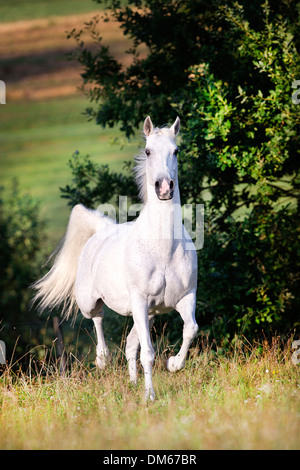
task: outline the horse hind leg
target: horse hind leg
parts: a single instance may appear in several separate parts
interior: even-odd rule
[[[103,321],[104,312],[103,311],[103,300],[98,300],[93,310],[87,315],[83,315],[92,319],[95,327],[97,339],[96,354],[96,358],[95,363],[100,370],[104,369],[111,359],[109,350],[106,344],[102,325]]]
[[[96,357],[96,364],[99,369],[104,369],[111,359],[110,353],[105,341],[102,324],[103,319],[103,315],[99,314],[97,316],[93,317],[93,321],[95,326],[97,336]]]
[[[82,314],[85,318],[92,319],[95,327],[97,339],[96,354],[96,358],[95,363],[100,369],[104,369],[110,358],[109,351],[105,342],[102,323],[104,314],[103,307],[104,302],[101,298],[97,299],[93,294],[92,285],[93,287],[93,280],[90,273],[91,271],[89,263],[82,262],[78,271],[75,286],[75,296],[77,304]]]
[[[137,366],[136,362],[137,360],[137,356],[140,346],[138,334],[136,329],[134,325],[133,326],[127,338],[126,343],[125,353],[128,365],[130,380],[133,384],[137,384]]]

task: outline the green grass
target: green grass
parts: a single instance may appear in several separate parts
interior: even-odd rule
[[[96,163],[109,163],[113,170],[121,170],[123,161],[133,157],[140,142],[127,145],[120,151],[120,145],[112,145],[113,139],[123,137],[118,129],[102,129],[93,122],[88,122],[82,113],[89,103],[85,97],[78,96],[61,97],[37,101],[25,100],[13,101],[8,98],[6,105],[0,106],[0,186],[9,187],[13,178],[18,178],[21,192],[28,192],[40,205],[40,215],[47,222],[46,231],[48,238],[48,249],[52,250],[65,231],[70,209],[66,200],[61,198],[60,188],[71,182],[71,172],[68,166],[68,161],[77,149],[82,155],[89,154]],[[35,0],[28,2],[21,0],[15,0],[11,2],[2,2],[0,9],[0,22],[40,18],[47,18],[53,15],[71,15],[91,11],[100,7],[94,0],[68,0],[63,2],[56,0]],[[51,73],[48,82],[37,83],[35,72],[23,80],[21,74],[18,84],[10,83],[9,72],[6,78],[8,90],[36,89],[41,87],[61,86],[68,83],[68,69],[64,72],[66,79],[60,78],[52,83]],[[19,60],[30,68],[31,55],[20,57],[6,58],[12,70]],[[45,77],[49,66],[48,62],[43,63],[42,50],[39,60],[39,71]],[[51,23],[46,30],[40,30],[41,41],[51,30]],[[50,64],[50,73],[54,69],[61,56],[57,56]],[[62,49],[67,45],[65,35],[60,38]],[[54,50],[60,44],[54,41]],[[114,41],[113,33],[110,41]]]
[[[74,151],[78,150],[82,155],[89,154],[93,160],[99,163],[109,163],[113,169],[121,169],[123,161],[134,156],[137,149],[138,142],[125,146],[121,151],[119,145],[113,145],[112,141],[117,137],[122,137],[118,129],[102,129],[93,122],[87,122],[86,118],[82,113],[87,105],[86,99],[81,97],[68,97],[39,102],[10,102],[0,108],[0,139],[1,143],[0,164],[0,185],[9,186],[14,177],[18,179],[22,191],[28,192],[40,203],[41,215],[47,222],[47,231],[51,243],[56,242],[62,236],[67,222],[69,211],[66,200],[62,199],[59,188],[71,182],[71,172],[67,164]]]
[[[94,0],[63,0],[65,1],[57,0],[31,0],[27,2],[23,0],[14,0],[9,2],[1,2],[0,11],[0,22],[10,22],[22,20],[37,19],[47,17],[69,15],[80,13],[84,13],[98,9],[99,9],[99,5]]]
[[[143,400],[144,382],[142,374],[136,389],[129,384],[126,366],[120,353],[111,366],[101,373],[78,362],[73,362],[72,371],[65,377],[61,377],[49,359],[39,363],[32,360],[26,373],[8,367],[0,379],[0,449],[129,449],[187,450],[206,449],[300,449],[299,425],[300,421],[300,387],[299,366],[292,364],[290,342],[282,352],[276,339],[271,346],[251,346],[246,342],[225,355],[213,352],[210,347],[193,349],[185,369],[173,375],[164,369],[162,358],[156,358],[153,377],[157,401],[146,405]]]

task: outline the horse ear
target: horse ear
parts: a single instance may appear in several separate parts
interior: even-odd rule
[[[177,117],[174,123],[171,127],[170,129],[174,134],[175,138],[178,134],[180,129],[180,119],[177,115]]]
[[[147,137],[151,134],[153,130],[153,125],[150,116],[149,116],[145,119],[144,124],[144,133],[146,136]]]

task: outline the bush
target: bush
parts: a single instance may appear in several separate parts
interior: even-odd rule
[[[44,234],[44,225],[39,216],[38,207],[31,197],[20,193],[16,181],[5,198],[0,197],[0,288],[1,292],[0,303],[0,337],[6,344],[8,358],[16,346],[18,351],[22,356],[29,347],[36,344],[39,333],[40,323],[37,312],[29,308],[31,293],[29,286],[39,275],[39,267],[42,262],[38,258]]]
[[[200,202],[206,198],[207,232],[204,249],[199,254],[200,271],[199,276],[198,304],[207,319],[222,326],[224,335],[236,330],[255,335],[262,330],[294,328],[298,320],[299,299],[296,286],[299,280],[299,233],[297,229],[299,212],[299,135],[300,127],[299,112],[291,98],[291,85],[300,71],[291,25],[279,16],[271,19],[268,4],[262,6],[262,28],[258,31],[250,26],[241,7],[223,9],[223,13],[231,25],[232,35],[238,38],[235,54],[242,64],[244,59],[248,64],[249,80],[243,87],[234,81],[216,80],[206,63],[190,68],[190,84],[185,93],[185,99],[178,107],[186,118],[183,134],[181,184],[186,198],[192,202]]]

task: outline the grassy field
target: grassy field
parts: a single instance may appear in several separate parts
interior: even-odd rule
[[[154,367],[154,385],[157,397],[155,402],[145,405],[143,398],[143,375],[135,389],[130,385],[122,354],[118,353],[114,362],[107,370],[100,373],[78,362],[74,363],[71,372],[65,377],[60,376],[55,366],[48,360],[38,363],[32,360],[29,368],[25,373],[7,368],[0,379],[0,449],[147,449],[168,450],[225,449],[300,449],[300,384],[299,369],[291,361],[292,352],[289,343],[282,351],[277,340],[270,346],[266,345],[252,347],[246,342],[225,355],[214,352],[207,346],[192,350],[184,370],[172,375],[164,369],[163,358],[157,358]]]
[[[144,382],[141,369],[137,388],[130,386],[122,348],[115,351],[113,362],[104,373],[97,371],[92,363],[94,351],[79,362],[75,345],[70,354],[70,369],[66,377],[61,376],[55,363],[55,343],[49,351],[45,345],[36,348],[33,355],[26,354],[30,364],[26,370],[18,369],[15,363],[19,357],[9,358],[10,364],[0,371],[0,449],[156,449],[160,450],[197,449],[300,449],[300,387],[299,366],[293,365],[291,343],[274,340],[273,344],[251,346],[246,341],[226,353],[202,342],[192,350],[184,370],[174,375],[164,369],[164,355],[170,355],[171,346],[161,345],[162,354],[156,357],[153,380],[157,398],[155,402],[147,405],[143,402]],[[70,182],[71,175],[67,163],[74,151],[90,155],[97,163],[110,163],[113,169],[120,169],[123,161],[133,156],[140,141],[134,142],[122,149],[111,144],[113,139],[120,136],[118,129],[104,130],[92,123],[88,123],[82,113],[89,102],[75,91],[80,84],[80,69],[77,63],[66,61],[65,53],[75,46],[66,40],[66,31],[82,26],[95,12],[97,4],[91,0],[67,0],[63,2],[56,0],[17,0],[0,4],[0,78],[7,84],[7,105],[0,105],[0,185],[9,186],[15,176],[19,181],[21,191],[28,192],[39,202],[41,215],[47,222],[47,248],[52,249],[63,233],[69,214],[68,202],[61,198],[59,189]],[[112,23],[101,24],[101,35],[108,40],[114,53],[125,63],[128,58],[123,52],[129,47],[117,26]],[[65,344],[70,348],[69,336],[65,334]],[[50,345],[53,337],[48,335],[46,344]]]
[[[63,2],[60,0],[32,0],[28,2],[24,2],[24,0],[15,0],[11,2],[2,2],[0,6],[0,23],[35,19],[55,16],[56,15],[71,15],[77,13],[85,13],[96,9],[97,5],[93,0],[64,0]]]
[[[46,101],[18,101],[9,103],[0,109],[5,109],[5,117],[1,122],[0,185],[9,186],[14,177],[18,179],[22,191],[28,192],[40,203],[41,215],[47,222],[47,232],[51,242],[57,241],[64,231],[69,212],[66,200],[61,198],[59,188],[64,186],[71,181],[71,173],[67,164],[73,153],[77,150],[84,155],[89,154],[97,163],[109,163],[113,169],[121,168],[123,161],[134,156],[137,150],[137,144],[128,145],[121,151],[119,145],[112,145],[112,140],[121,134],[115,129],[104,130],[92,123],[88,123],[82,113],[86,105],[84,98],[70,96]]]
[[[79,28],[96,13],[97,5],[94,1],[82,2],[68,0],[62,3],[37,0],[30,2],[14,2],[13,6],[4,4],[0,8],[0,78],[6,82],[6,105],[0,106],[0,184],[6,188],[10,186],[13,178],[18,178],[21,191],[29,192],[40,204],[42,218],[46,220],[49,247],[52,249],[64,232],[69,213],[66,200],[61,199],[59,188],[70,182],[71,174],[67,164],[73,153],[77,150],[84,155],[89,154],[96,163],[109,163],[113,169],[121,169],[123,161],[133,157],[140,142],[135,142],[120,149],[119,145],[112,145],[112,141],[117,137],[122,137],[117,129],[102,129],[93,122],[88,123],[83,113],[89,104],[88,99],[78,93],[78,88],[81,84],[80,67],[78,63],[66,59],[66,53],[71,51],[76,45],[66,39],[66,33],[75,27]],[[101,30],[103,36],[112,46],[112,50],[120,59],[126,61],[125,51],[128,46],[128,41],[124,41],[122,33],[115,23],[102,23]],[[91,40],[86,38],[87,44]]]

